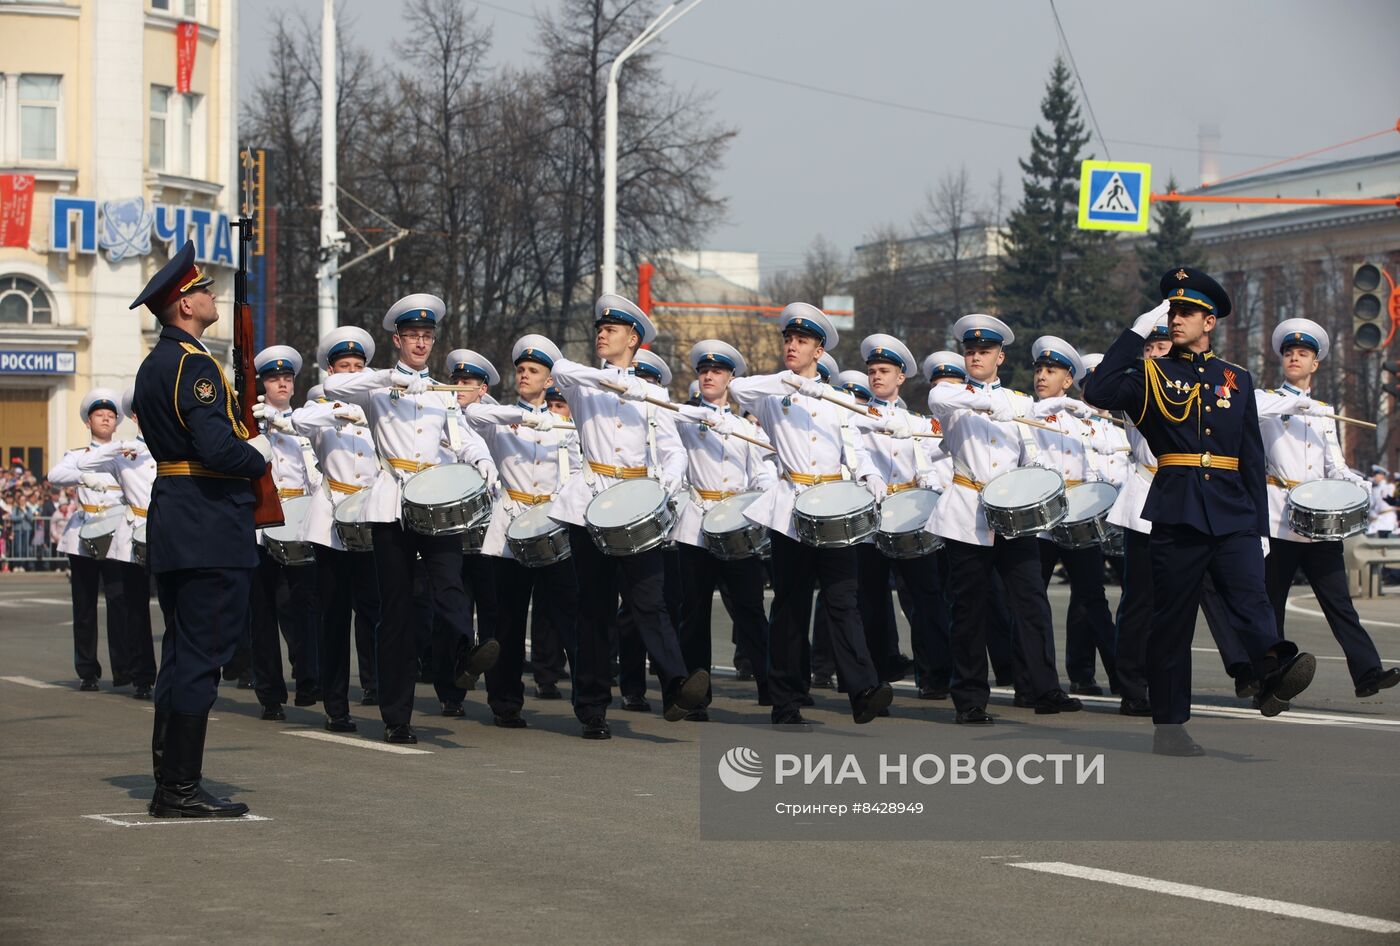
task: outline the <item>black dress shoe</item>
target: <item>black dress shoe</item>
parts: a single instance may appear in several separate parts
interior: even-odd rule
[[[1013,706],[1017,708],[1032,708],[1036,705],[1036,701],[1031,698],[1027,697],[1020,693],[1016,693],[1013,698]]]
[[[347,716],[341,716],[337,717],[328,717],[325,722],[324,727],[326,731],[336,733],[350,733],[357,732],[357,725]]]
[[[811,685],[812,689],[835,689],[835,683],[831,674],[823,673],[818,673],[813,675]]]
[[[515,729],[526,728],[528,724],[521,716],[519,711],[509,711],[504,713],[494,715],[494,725],[501,728]]]
[[[1272,717],[1290,708],[1289,700],[1304,691],[1311,682],[1316,668],[1316,658],[1305,652],[1299,652],[1263,681],[1257,698],[1259,712],[1266,717]]]
[[[631,697],[625,696],[622,698],[621,709],[630,712],[651,712],[652,708],[650,703],[646,699],[639,697]]]
[[[495,666],[500,656],[500,643],[494,639],[486,639],[470,649],[464,657],[460,660],[456,669],[456,686],[469,690],[474,689],[477,680],[481,675]]]
[[[1070,694],[1080,695],[1099,696],[1103,695],[1103,689],[1093,679],[1085,682],[1072,682],[1070,690]]]
[[[157,786],[147,810],[153,816],[159,818],[190,818],[239,817],[247,814],[249,810],[246,804],[215,798],[204,789],[198,780],[175,783],[163,783]]]
[[[995,718],[986,712],[984,707],[972,707],[957,712],[955,719],[958,724],[973,724],[984,725],[994,723]]]
[[[322,699],[322,692],[319,688],[308,691],[297,691],[294,698],[294,705],[298,707],[303,707],[317,705]]]
[[[800,705],[806,707],[811,707],[815,706],[815,699],[808,693],[803,693],[800,698]]]
[[[385,731],[384,739],[387,743],[398,744],[415,744],[419,741],[409,725],[405,723],[396,725],[388,726]]]
[[[1241,677],[1235,679],[1235,692],[1238,699],[1250,699],[1256,696],[1259,692],[1259,684],[1258,680],[1252,677]]]
[[[360,705],[367,706],[373,706],[378,705],[378,698],[377,689],[372,688],[364,690],[360,701]]]
[[[238,676],[236,689],[249,690],[255,688],[251,671],[245,671]]]
[[[1119,714],[1125,716],[1144,717],[1152,715],[1152,709],[1149,700],[1138,698],[1125,698],[1120,701]]]
[[[589,740],[606,740],[611,738],[611,732],[604,716],[593,716],[583,721],[582,738]]]
[[[96,692],[100,690],[98,683],[98,679],[94,677],[87,677],[81,679],[79,690],[85,692]]]
[[[152,687],[147,684],[137,684],[132,693],[132,698],[138,700],[152,700]]]
[[[693,710],[684,716],[684,721],[695,722],[708,722],[710,719],[706,708],[702,707]]]
[[[919,686],[917,697],[922,700],[943,700],[948,698],[950,694],[950,689],[947,685],[928,684]]]
[[[801,714],[799,710],[789,710],[775,716],[771,722],[772,728],[793,732],[811,732],[811,725]]]
[[[1153,754],[1181,757],[1197,757],[1205,755],[1205,750],[1193,741],[1182,725],[1172,724],[1157,725],[1154,730]]]
[[[284,721],[286,717],[281,705],[276,703],[271,703],[262,705],[261,719],[265,721]]]
[[[461,702],[442,702],[441,716],[445,717],[458,718],[466,716]]]
[[[761,707],[770,707],[773,705],[771,695],[770,693],[761,691],[757,696],[757,704]]]
[[[1056,714],[1063,712],[1073,712],[1082,710],[1083,706],[1081,701],[1066,694],[1060,690],[1055,690],[1035,702],[1034,707],[1035,714],[1040,715]]]
[[[882,710],[886,710],[893,698],[893,691],[888,683],[882,683],[858,693],[852,701],[852,711],[854,722],[858,724],[865,724],[876,718]]]
[[[114,674],[110,685],[114,688],[126,686],[132,682],[130,676],[122,674]]]
[[[1376,695],[1382,689],[1386,689],[1396,686],[1400,681],[1400,668],[1393,668],[1386,670],[1377,670],[1365,676],[1355,689],[1356,698],[1364,698]]]
[[[735,660],[735,681],[744,682],[754,681],[755,677],[752,665],[747,661],[743,661]]]
[[[708,671],[701,669],[692,672],[684,678],[676,688],[668,705],[664,707],[663,717],[670,722],[682,721],[694,710],[702,707],[710,688],[710,677]]]
[[[535,698],[543,700],[558,700],[562,699],[562,694],[557,685],[551,683],[542,685],[536,686],[534,690]]]

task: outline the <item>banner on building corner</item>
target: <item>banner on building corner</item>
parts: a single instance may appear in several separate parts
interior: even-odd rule
[[[25,247],[29,245],[35,177],[27,174],[0,175],[0,247]]]
[[[191,21],[182,21],[177,26],[175,31],[177,46],[177,72],[176,91],[182,95],[191,92],[191,81],[196,55],[198,36],[198,23]]]

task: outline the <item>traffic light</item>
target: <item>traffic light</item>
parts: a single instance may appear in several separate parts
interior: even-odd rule
[[[1397,405],[1400,405],[1400,361],[1391,361],[1382,363],[1382,371],[1390,375],[1389,379],[1382,378],[1382,392],[1394,398]]]
[[[1391,284],[1387,273],[1377,264],[1368,261],[1353,265],[1352,295],[1353,301],[1353,342],[1356,348],[1368,351],[1374,351],[1382,347],[1390,333],[1390,304]]]

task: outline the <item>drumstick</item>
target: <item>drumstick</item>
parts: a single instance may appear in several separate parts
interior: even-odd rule
[[[828,401],[867,418],[878,419],[881,415],[872,412],[867,408],[832,394],[822,393],[819,397],[823,400]],[[910,431],[910,438],[922,438],[941,439],[943,435],[930,432],[924,432]],[[785,377],[784,382],[795,389],[800,388],[801,384]],[[887,434],[889,431],[880,431]]]
[[[702,421],[696,421],[680,413],[680,406],[655,397],[648,396],[644,398],[646,403],[675,412],[684,419],[713,429],[713,425],[707,424]],[[730,435],[764,449],[776,452],[775,448],[771,445],[755,438],[731,430]],[[620,394],[627,390],[625,386],[601,380],[600,385],[604,388]]]
[[[1377,424],[1367,421],[1339,414],[1329,415],[1334,419],[1341,422],[1351,424],[1373,430],[1377,428]],[[1328,416],[1326,415],[1299,415],[1302,416]]]
[[[561,430],[574,431],[578,428],[571,424],[556,423],[549,428],[552,430]],[[497,421],[497,426],[525,426],[535,430],[534,425],[527,424],[522,422]]]

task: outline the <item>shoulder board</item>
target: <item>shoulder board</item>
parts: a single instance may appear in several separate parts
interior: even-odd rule
[[[1021,391],[1013,390],[1012,393],[1018,396],[1023,397],[1028,397],[1030,396]]]
[[[1225,360],[1217,356],[1216,360],[1220,361],[1223,366],[1231,368],[1247,374],[1248,373],[1248,369]]]
[[[179,342],[180,345],[184,351],[188,354],[209,355],[209,352],[198,346],[187,342]]]
[[[1313,399],[1316,405],[1325,406],[1330,406],[1328,402],[1316,399]]]

